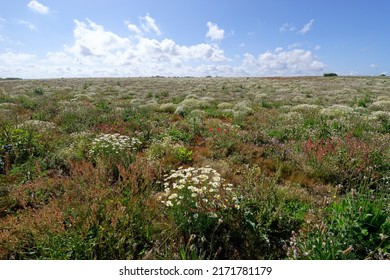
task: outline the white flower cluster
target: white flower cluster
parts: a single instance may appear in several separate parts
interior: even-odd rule
[[[331,107],[321,109],[320,112],[323,115],[329,117],[337,117],[350,115],[354,113],[354,112],[353,108],[346,105],[334,104],[336,105],[329,106]]]
[[[41,132],[42,132],[56,128],[56,125],[54,123],[45,121],[35,120],[27,120],[22,124],[18,125],[18,127],[23,128],[32,128],[36,129]]]
[[[119,133],[113,134],[101,134],[92,141],[90,150],[89,151],[91,155],[95,155],[99,156],[104,155],[119,155],[126,151],[136,151],[141,143],[137,138],[118,134]]]
[[[317,112],[320,108],[320,106],[313,104],[299,104],[291,108],[292,111],[295,111],[304,113]]]
[[[172,170],[170,176],[167,175],[164,181],[165,193],[159,197],[162,203],[168,207],[183,206],[189,211],[197,213],[207,213],[211,217],[218,218],[218,211],[233,207],[239,210],[240,206],[239,199],[236,193],[232,190],[233,184],[224,184],[224,180],[218,172],[207,166],[199,168],[190,167],[185,169],[181,168],[177,170]]]

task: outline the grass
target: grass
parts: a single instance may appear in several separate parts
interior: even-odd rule
[[[163,78],[27,80],[0,80],[0,259],[390,259],[390,219],[389,196],[390,174],[389,124],[390,80],[385,77],[304,77],[298,78]]]

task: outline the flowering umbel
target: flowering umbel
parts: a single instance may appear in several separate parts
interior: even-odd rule
[[[126,151],[136,151],[138,146],[142,143],[136,138],[118,134],[119,133],[113,134],[101,134],[94,139],[91,144],[91,147],[89,151],[90,154],[96,156],[110,156],[122,153]]]
[[[160,197],[161,202],[168,207],[184,207],[187,211],[195,213],[206,213],[212,218],[220,218],[220,212],[229,208],[239,209],[240,207],[239,198],[233,190],[233,185],[223,181],[225,181],[217,171],[207,166],[205,167],[197,168],[191,167],[183,169],[172,170],[170,175],[166,175],[164,182],[165,191]]]

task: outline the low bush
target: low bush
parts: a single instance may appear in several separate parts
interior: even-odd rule
[[[389,206],[389,197],[387,193],[375,193],[371,190],[360,187],[359,191],[353,190],[344,197],[328,206],[324,210],[315,214],[320,217],[311,219],[305,225],[301,231],[293,235],[289,252],[290,258],[299,259],[335,260],[372,259],[390,259],[390,242],[389,235],[390,231]]]

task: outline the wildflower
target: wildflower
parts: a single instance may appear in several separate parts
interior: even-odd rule
[[[388,236],[382,233],[379,234],[381,241],[385,241],[388,237]]]
[[[174,204],[170,201],[167,201],[166,204],[167,207],[172,207],[173,205]]]
[[[205,181],[208,180],[208,176],[206,175],[202,174],[198,176],[198,180],[199,178],[201,181]]]
[[[198,184],[199,182],[198,178],[195,177],[191,179],[194,183],[194,184]]]
[[[212,212],[210,212],[209,215],[209,217],[213,218],[217,218],[218,216],[216,213]]]
[[[128,150],[137,150],[137,146],[141,143],[137,138],[131,138],[127,136],[116,133],[114,134],[101,134],[94,139],[91,143],[91,147],[89,151],[90,154],[98,156],[105,155],[112,153],[119,154]]]
[[[172,170],[170,176],[165,176],[164,182],[165,192],[159,201],[168,201],[163,203],[167,206],[185,205],[187,210],[179,210],[182,211],[188,211],[193,213],[200,213],[198,212],[208,213],[210,217],[215,218],[219,217],[218,211],[222,211],[229,208],[240,209],[240,205],[239,198],[235,195],[233,185],[224,183],[224,180],[218,172],[208,166],[205,167],[197,168],[192,167],[188,168],[181,168],[176,170]]]

